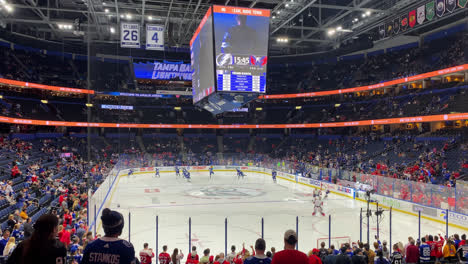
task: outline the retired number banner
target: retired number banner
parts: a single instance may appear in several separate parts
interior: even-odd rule
[[[140,28],[138,23],[121,23],[121,47],[126,48],[140,48]]]
[[[164,50],[164,26],[162,25],[154,25],[148,24],[146,27],[146,49],[149,50]]]

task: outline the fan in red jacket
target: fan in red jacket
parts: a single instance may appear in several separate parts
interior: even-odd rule
[[[15,164],[11,170],[11,177],[14,178],[22,174],[21,173],[21,172],[16,164]]]

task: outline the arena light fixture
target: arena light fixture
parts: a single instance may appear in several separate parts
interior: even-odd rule
[[[338,26],[336,29],[336,31],[341,31],[343,29],[342,26]]]
[[[262,111],[264,109],[262,107],[258,107],[254,110],[258,111]]]
[[[3,99],[3,95],[0,95],[0,99]]]
[[[41,100],[41,103],[46,104],[48,103],[48,100]]]
[[[365,18],[366,16],[366,14],[364,12],[362,15],[362,18]]]
[[[288,9],[289,5],[288,2],[287,4],[286,2],[285,7],[287,7]]]
[[[87,106],[85,107],[93,107],[93,104],[88,103],[84,104]]]
[[[175,109],[173,110],[180,111],[183,109],[181,107],[177,106],[173,108]]]
[[[109,13],[109,9],[107,8],[103,11],[105,11],[105,13]]]
[[[340,104],[335,104],[335,107],[340,107],[342,105]]]
[[[330,36],[334,35],[336,33],[335,29],[331,29],[329,30],[328,30],[327,34]]]
[[[365,16],[370,16],[371,14],[372,13],[368,10],[368,12],[367,10],[365,14],[367,15]]]
[[[5,4],[4,6],[5,10],[9,13],[13,12],[13,7],[9,4]]]
[[[132,18],[132,14],[128,13],[126,15],[126,19],[131,20]]]
[[[298,110],[302,109],[302,106],[296,106],[295,109]]]
[[[115,33],[115,28],[114,27],[110,27],[110,33],[113,34]]]
[[[152,16],[148,16],[148,20],[150,21],[154,19],[153,18]]]
[[[125,17],[123,13],[122,15],[121,13],[120,18],[124,18]]]

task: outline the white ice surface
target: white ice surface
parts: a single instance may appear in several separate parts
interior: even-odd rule
[[[296,229],[296,216],[299,216],[299,249],[306,252],[317,246],[317,239],[327,237],[329,233],[329,215],[331,215],[331,237],[349,236],[354,241],[360,240],[360,209],[366,207],[365,203],[331,193],[325,202],[324,210],[327,217],[312,216],[313,208],[311,193],[312,188],[281,180],[276,185],[269,176],[264,174],[249,172],[244,179],[237,180],[235,172],[215,172],[214,177],[210,180],[207,172],[191,172],[192,179],[190,183],[172,173],[161,173],[161,178],[153,178],[154,173],[138,174],[130,177],[124,176],[120,179],[110,202],[111,209],[120,211],[125,216],[125,227],[121,237],[127,239],[129,234],[129,213],[131,214],[130,231],[130,239],[138,253],[146,241],[154,249],[156,245],[156,215],[160,216],[158,237],[160,252],[163,245],[168,245],[170,252],[176,247],[187,253],[189,248],[189,216],[192,222],[191,233],[192,245],[197,246],[199,254],[206,248],[210,248],[213,255],[224,251],[225,243],[225,220],[227,217],[227,240],[228,252],[231,245],[241,248],[243,241],[249,248],[261,234],[261,219],[264,218],[264,236],[268,249],[275,246],[277,250],[283,249],[283,234],[286,229]],[[406,243],[408,236],[418,237],[418,221],[417,217],[393,211],[392,224],[392,244],[401,241]],[[445,233],[445,225],[428,220],[421,219],[421,235]],[[389,213],[387,210],[379,226],[380,238],[389,242]],[[374,216],[370,221],[370,239],[372,243],[377,232],[377,224]],[[367,242],[367,227],[365,219],[362,229],[362,240]],[[462,232],[450,226],[449,233]],[[97,231],[102,234],[102,230]]]

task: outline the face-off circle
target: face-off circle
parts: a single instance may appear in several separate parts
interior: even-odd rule
[[[241,187],[232,187],[212,186],[208,186],[200,189],[194,189],[186,191],[186,194],[191,197],[205,199],[238,199],[248,197],[257,197],[266,194],[260,189]]]

